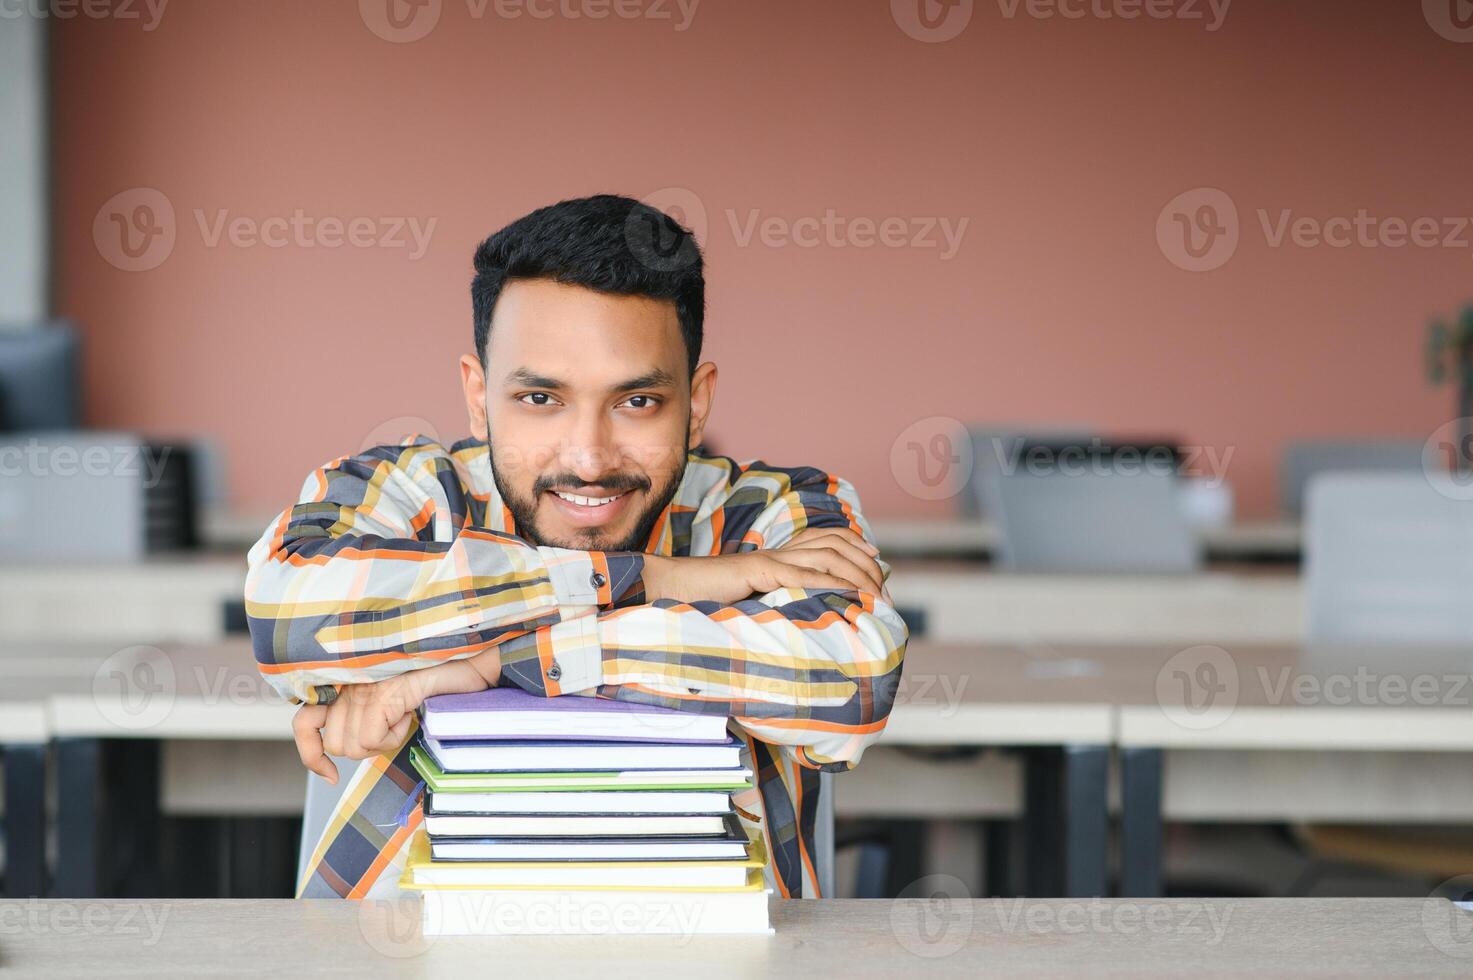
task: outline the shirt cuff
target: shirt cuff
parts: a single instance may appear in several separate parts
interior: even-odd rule
[[[602,656],[598,617],[585,616],[558,623],[532,634],[516,638],[501,645],[501,669],[503,677],[529,693],[547,697],[588,692],[602,684]]]
[[[609,608],[643,601],[643,556],[636,552],[590,552],[539,546],[538,551],[544,563],[565,620],[588,612],[587,607]]]

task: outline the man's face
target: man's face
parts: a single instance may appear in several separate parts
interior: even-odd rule
[[[702,364],[692,379],[674,303],[638,297],[615,296],[547,280],[520,280],[505,285],[494,308],[484,372],[474,356],[462,357],[462,374],[473,433],[490,441],[493,479],[522,536],[535,544],[585,550],[642,550],[659,516],[675,493],[684,471],[688,447],[699,441],[714,389],[715,365]]]

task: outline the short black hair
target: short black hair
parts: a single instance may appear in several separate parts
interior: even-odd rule
[[[705,308],[703,258],[692,232],[663,212],[634,199],[615,195],[601,195],[564,201],[538,209],[491,235],[476,249],[471,287],[476,354],[484,365],[493,309],[505,284],[516,280],[547,279],[613,294],[674,301],[692,374],[700,359]]]

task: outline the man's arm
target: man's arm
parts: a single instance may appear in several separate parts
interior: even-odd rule
[[[639,576],[640,556],[536,547],[510,535],[468,526],[469,500],[450,455],[423,439],[414,445],[380,447],[326,464],[307,479],[298,503],[278,517],[250,551],[245,596],[257,665],[273,686],[289,697],[312,704],[332,700],[338,685],[377,682],[412,670],[470,657],[510,637],[591,616],[599,607],[608,607]]]
[[[862,563],[852,544],[877,557],[851,485],[809,469],[766,507],[740,540],[747,553],[700,558],[647,558],[642,583],[648,602],[607,611],[509,639],[498,648],[502,681],[541,695],[584,693],[729,716],[754,737],[784,747],[785,753],[803,766],[831,770],[850,769],[883,729],[897,690],[908,632],[882,585],[873,591],[844,582],[814,587],[776,587],[749,598],[723,600],[720,593],[735,586],[744,597],[755,560],[804,553],[800,545],[835,538],[822,556],[801,559],[834,576]],[[848,582],[873,582],[871,575],[847,573]],[[876,561],[881,578],[889,571]]]

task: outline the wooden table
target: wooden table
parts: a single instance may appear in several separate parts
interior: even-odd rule
[[[773,900],[771,936],[695,937],[421,937],[417,927],[417,900],[383,903],[322,900],[0,901],[0,961],[14,975],[41,977],[346,976],[579,975],[611,980],[654,976],[844,978],[1068,976],[1229,978],[1467,976],[1473,965],[1473,915],[1443,899],[1069,900],[974,900],[956,898],[883,900]]]

